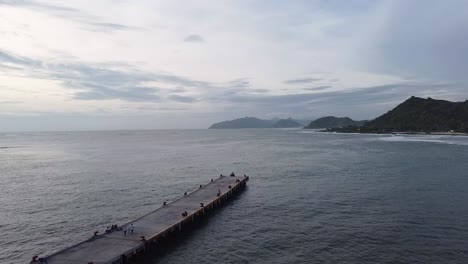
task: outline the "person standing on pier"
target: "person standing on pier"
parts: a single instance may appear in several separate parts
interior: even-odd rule
[[[125,226],[123,229],[124,236],[126,237],[127,232],[127,228]]]
[[[130,234],[133,234],[134,228],[133,224],[132,222],[130,229]]]

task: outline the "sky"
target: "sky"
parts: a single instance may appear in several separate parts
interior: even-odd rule
[[[439,0],[343,1],[334,0],[314,1],[260,1],[246,0],[206,1],[102,0],[98,1],[0,0],[0,131],[21,131],[204,128],[212,123],[246,116],[311,119],[327,115],[348,116],[354,119],[372,119],[384,113],[411,96],[460,101],[468,100],[468,0]]]

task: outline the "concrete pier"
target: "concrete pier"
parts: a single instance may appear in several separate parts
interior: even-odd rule
[[[48,256],[46,258],[48,264],[77,264],[81,263],[85,264],[92,263],[96,264],[113,263],[134,263],[136,259],[149,252],[155,251],[160,247],[164,246],[168,238],[181,231],[192,227],[195,222],[199,220],[212,211],[221,206],[245,188],[249,178],[244,176],[240,177],[223,176],[209,182],[205,185],[201,185],[195,190],[172,202],[166,204],[154,211],[119,227],[129,229],[133,226],[133,235],[129,230],[125,236],[123,230],[117,230],[99,235]],[[181,216],[184,211],[188,212],[186,216]]]

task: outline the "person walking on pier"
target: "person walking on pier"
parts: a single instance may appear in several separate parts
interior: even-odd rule
[[[124,236],[126,237],[127,232],[127,228],[125,226],[123,229]]]
[[[133,234],[134,228],[133,224],[132,222],[130,229],[130,234]]]

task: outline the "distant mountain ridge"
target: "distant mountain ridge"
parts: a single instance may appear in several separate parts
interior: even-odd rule
[[[407,132],[425,133],[444,132],[455,132],[468,133],[468,101],[460,102],[453,102],[442,100],[437,100],[430,98],[425,99],[413,96],[386,113],[373,120],[366,123],[362,127],[352,126],[334,130],[332,131],[347,132],[376,133]]]
[[[326,128],[335,128],[351,126],[359,126],[363,125],[366,121],[355,121],[348,117],[341,117],[327,116],[315,120],[310,122],[306,127],[303,128],[307,129]]]
[[[327,129],[324,131],[337,132],[378,133],[392,133],[396,132],[405,133],[455,133],[464,134],[468,133],[468,100],[461,102],[452,102],[444,100],[438,100],[430,98],[425,99],[413,96],[386,113],[370,121],[365,120],[361,121],[355,121],[348,117],[342,117],[326,116],[312,121],[303,128],[310,129]],[[210,126],[211,129],[263,128],[289,128],[300,127],[304,125],[304,120],[296,120],[291,118],[285,119],[279,119],[265,120],[253,117],[246,117],[227,121],[219,122]]]
[[[270,120],[265,120],[254,117],[246,117],[227,121],[225,121],[213,124],[208,129],[232,129],[255,128],[287,128],[302,127],[301,123],[291,118],[285,119],[277,119],[277,118]]]
[[[289,119],[280,119],[272,126],[275,128],[294,128],[300,127],[304,126],[297,121],[291,118],[287,118]]]

